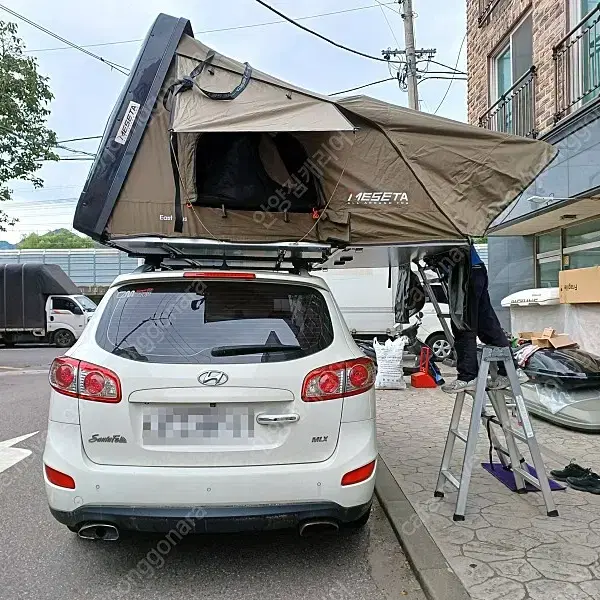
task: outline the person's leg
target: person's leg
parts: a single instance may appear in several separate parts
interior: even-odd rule
[[[510,343],[504,332],[497,316],[494,310],[489,296],[487,271],[483,268],[473,270],[476,271],[473,281],[478,299],[478,321],[477,334],[479,338],[484,344],[499,347],[509,347]],[[498,374],[506,377],[506,370],[503,363],[498,363]]]
[[[476,338],[475,332],[470,330],[464,331],[459,330],[453,323],[451,323],[455,346],[457,369],[457,379],[461,381],[471,381],[477,377],[478,367],[477,361]]]

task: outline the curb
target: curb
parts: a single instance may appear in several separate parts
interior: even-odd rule
[[[378,499],[413,570],[426,595],[429,600],[472,600],[470,596],[458,577],[447,562],[442,553],[413,507],[404,494],[382,456],[379,455],[375,489]]]

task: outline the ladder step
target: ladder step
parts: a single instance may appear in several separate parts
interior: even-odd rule
[[[528,443],[529,439],[522,433],[513,429],[514,428],[507,428],[508,433],[512,434],[512,435],[518,439],[523,442]]]
[[[441,470],[442,474],[450,484],[454,486],[457,489],[461,488],[460,487],[460,483],[456,476],[450,471],[448,470]]]
[[[451,433],[456,437],[461,440],[465,443],[467,442],[467,435],[464,434],[457,429],[451,429]]]

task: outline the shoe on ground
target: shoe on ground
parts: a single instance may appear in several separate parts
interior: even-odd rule
[[[517,369],[517,374],[520,385],[529,381],[529,378],[527,374],[521,369]]]
[[[566,480],[568,485],[574,489],[600,495],[600,476],[590,471],[586,476],[578,478],[570,477]]]
[[[462,392],[473,392],[476,390],[477,380],[475,379],[468,381],[462,381],[458,379],[454,381],[447,384],[443,385],[441,389],[446,393],[450,394],[454,394]]]
[[[574,462],[570,462],[564,469],[550,471],[550,476],[559,481],[567,481],[568,478],[582,478],[586,476],[591,473],[591,469],[586,469],[582,467]]]
[[[496,378],[488,381],[488,390],[494,390],[494,391],[506,389],[510,387],[510,379],[506,376],[497,376]]]

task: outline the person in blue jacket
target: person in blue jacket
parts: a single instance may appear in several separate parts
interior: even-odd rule
[[[491,304],[488,288],[488,277],[487,270],[474,245],[470,246],[471,273],[467,298],[468,330],[460,331],[452,324],[452,331],[454,336],[457,367],[457,380],[442,386],[442,390],[452,394],[463,391],[475,391],[477,382],[478,369],[477,348],[477,337],[485,344],[500,347],[509,347],[510,343]],[[510,383],[503,364],[498,362],[498,377],[488,383],[488,389],[503,389],[509,387]]]

